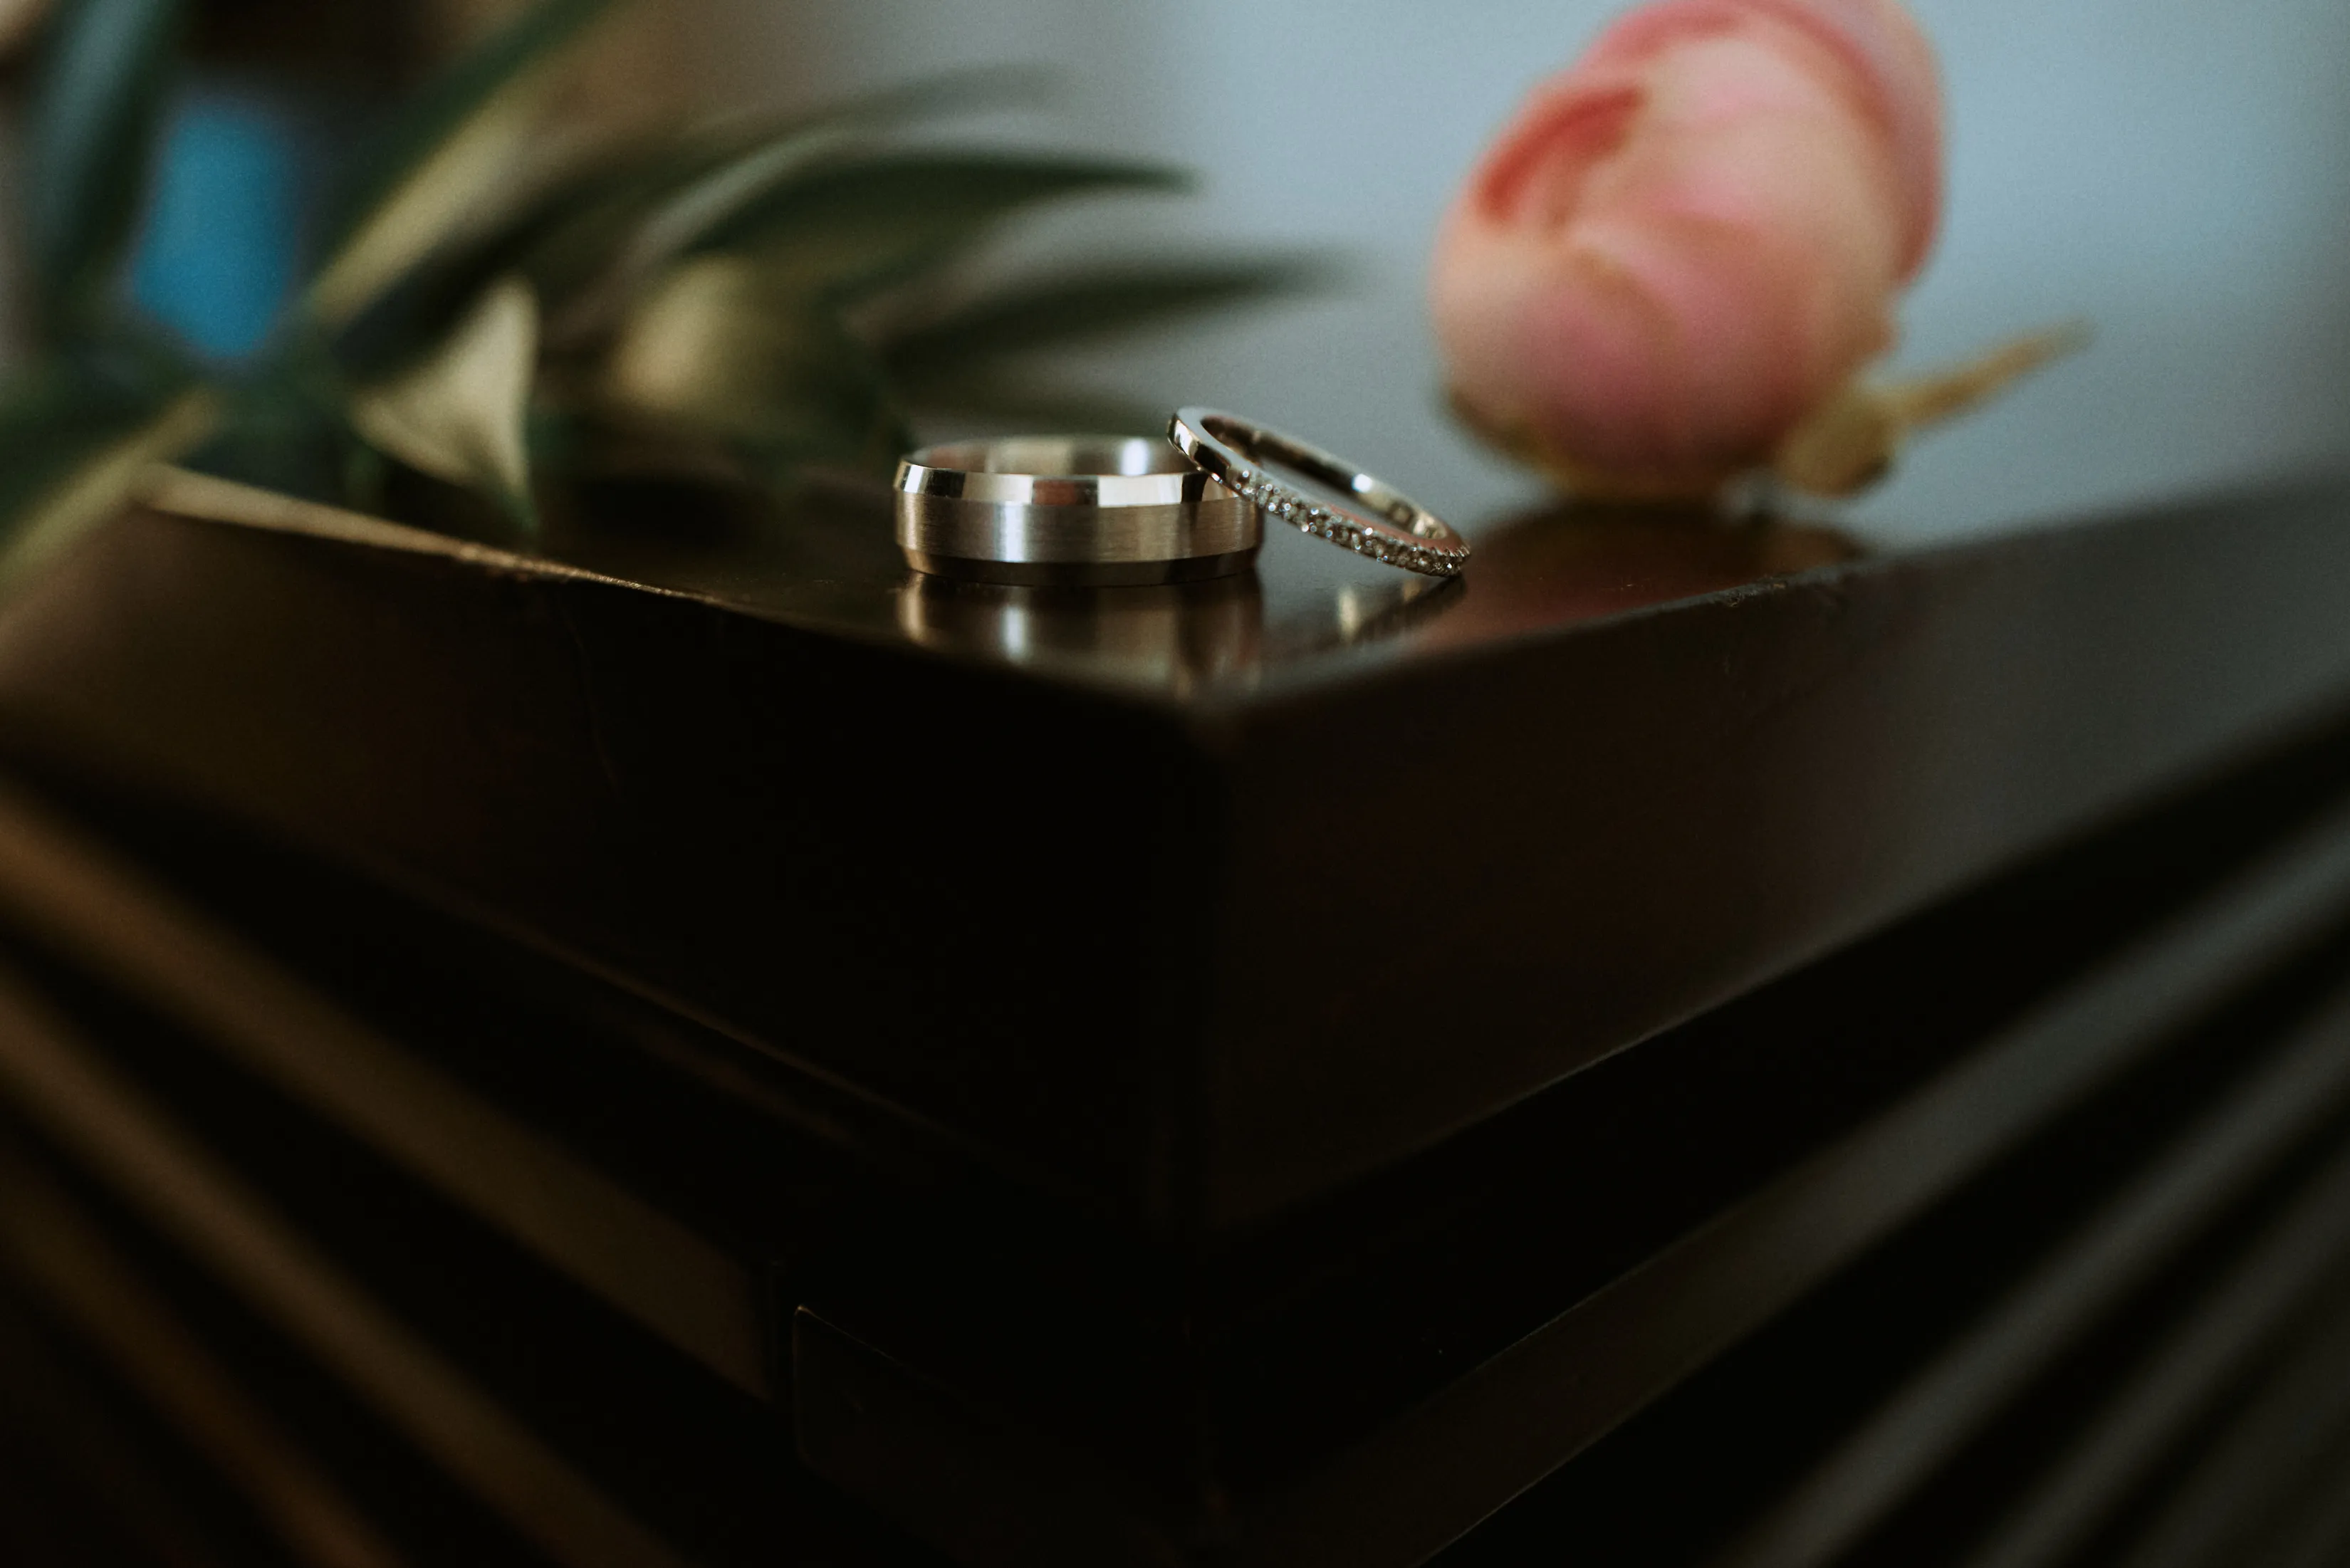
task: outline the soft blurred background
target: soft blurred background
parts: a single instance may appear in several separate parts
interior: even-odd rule
[[[1877,536],[1924,539],[2341,465],[2350,452],[2350,10],[2336,0],[1916,0],[1943,55],[1950,122],[1949,206],[1939,247],[1905,310],[1904,368],[1950,360],[2018,330],[2078,317],[2095,324],[2095,345],[1971,419],[1925,438],[1849,515]],[[1420,294],[1438,214],[1485,140],[1533,81],[1567,62],[1617,6],[1594,0],[1495,0],[1466,8],[1386,0],[1190,0],[1180,7],[1067,0],[862,0],[857,5],[667,0],[624,17],[577,64],[569,112],[596,124],[813,103],[941,71],[991,64],[1047,67],[1057,83],[1042,109],[995,115],[982,129],[1014,141],[1173,161],[1201,171],[1201,195],[1076,205],[1023,231],[1016,245],[1053,255],[1104,241],[1131,253],[1334,251],[1346,275],[1329,292],[1225,313],[1090,353],[1093,374],[1149,403],[1214,402],[1251,411],[1356,456],[1447,512],[1471,519],[1513,504],[1532,484],[1450,425],[1437,401],[1437,369]],[[177,94],[157,202],[133,267],[138,296],[200,347],[228,356],[251,347],[296,275],[296,237],[333,151],[382,101],[519,7],[507,0],[433,0],[340,6],[211,0],[199,7],[192,70]]]
[[[1949,202],[1941,243],[1906,309],[1905,366],[1955,358],[2015,330],[2078,316],[2095,323],[2095,347],[1976,416],[1918,441],[1890,482],[1853,506],[1854,518],[1904,536],[1939,535],[2345,462],[2350,446],[2350,9],[2337,0],[1911,0],[1941,52],[1949,100]],[[808,12],[751,6],[770,42],[741,58],[775,61],[777,84],[868,79],[972,57],[1049,59],[1070,68],[1069,125],[1087,143],[1161,152],[1202,169],[1209,194],[1201,210],[1161,213],[1171,234],[1206,230],[1276,240],[1337,242],[1360,261],[1356,291],[1156,348],[1135,367],[1178,396],[1252,410],[1323,440],[1464,516],[1503,504],[1525,486],[1435,412],[1436,366],[1419,296],[1438,216],[1479,149],[1526,88],[1571,59],[1617,5],[1589,0],[1491,0],[1462,7],[1396,0],[1193,0],[1182,5],[1103,5],[1075,0],[972,5],[867,0]]]

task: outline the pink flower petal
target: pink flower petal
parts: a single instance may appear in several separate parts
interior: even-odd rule
[[[1440,236],[1431,279],[1431,306],[1458,399],[1483,421],[1534,441],[1567,466],[1648,487],[1700,488],[1762,460],[1783,434],[1890,341],[1892,300],[1930,244],[1939,202],[1939,99],[1927,45],[1893,0],[1661,0],[1620,18],[1576,65],[1539,88],[1474,171]]]

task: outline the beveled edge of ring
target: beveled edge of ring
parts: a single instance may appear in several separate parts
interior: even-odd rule
[[[1459,576],[1472,552],[1468,542],[1451,526],[1395,488],[1345,460],[1277,430],[1222,410],[1186,405],[1170,416],[1167,440],[1184,456],[1232,491],[1257,504],[1262,514],[1287,522],[1303,532],[1402,569],[1433,576]],[[1251,448],[1284,447],[1293,466],[1326,471],[1316,476],[1333,488],[1364,498],[1366,506],[1330,505],[1269,473],[1263,461],[1216,433],[1215,424],[1242,431]],[[1399,512],[1410,521],[1398,522]]]
[[[1088,447],[1151,446],[1149,437],[1083,434],[1061,436],[1025,436],[936,444],[905,455],[897,466],[892,488],[904,494],[1004,504],[1092,506],[1110,508],[1190,504],[1238,499],[1224,485],[1195,465],[1139,473],[1086,472],[1071,464],[1066,470],[1027,472],[968,466],[953,461],[981,450],[1062,445],[1073,454]]]

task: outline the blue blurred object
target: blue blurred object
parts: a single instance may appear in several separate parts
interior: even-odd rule
[[[185,95],[173,112],[160,150],[151,204],[132,261],[130,284],[135,301],[203,356],[236,359],[262,347],[296,280],[305,216],[306,174],[312,162],[303,116],[260,91],[214,88]]]

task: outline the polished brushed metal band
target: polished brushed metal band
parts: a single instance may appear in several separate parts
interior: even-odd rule
[[[1187,406],[1170,420],[1169,440],[1185,457],[1233,491],[1257,503],[1263,511],[1305,532],[1383,562],[1431,576],[1458,576],[1471,555],[1471,546],[1449,525],[1381,480],[1313,445],[1229,413]],[[1347,501],[1320,500],[1269,470],[1274,463],[1302,474]]]
[[[1148,584],[1220,576],[1245,567],[1263,539],[1258,509],[1155,440],[1106,435],[1019,437],[945,444],[915,452],[899,463],[895,480],[898,542],[911,565],[925,572],[1011,584]]]

